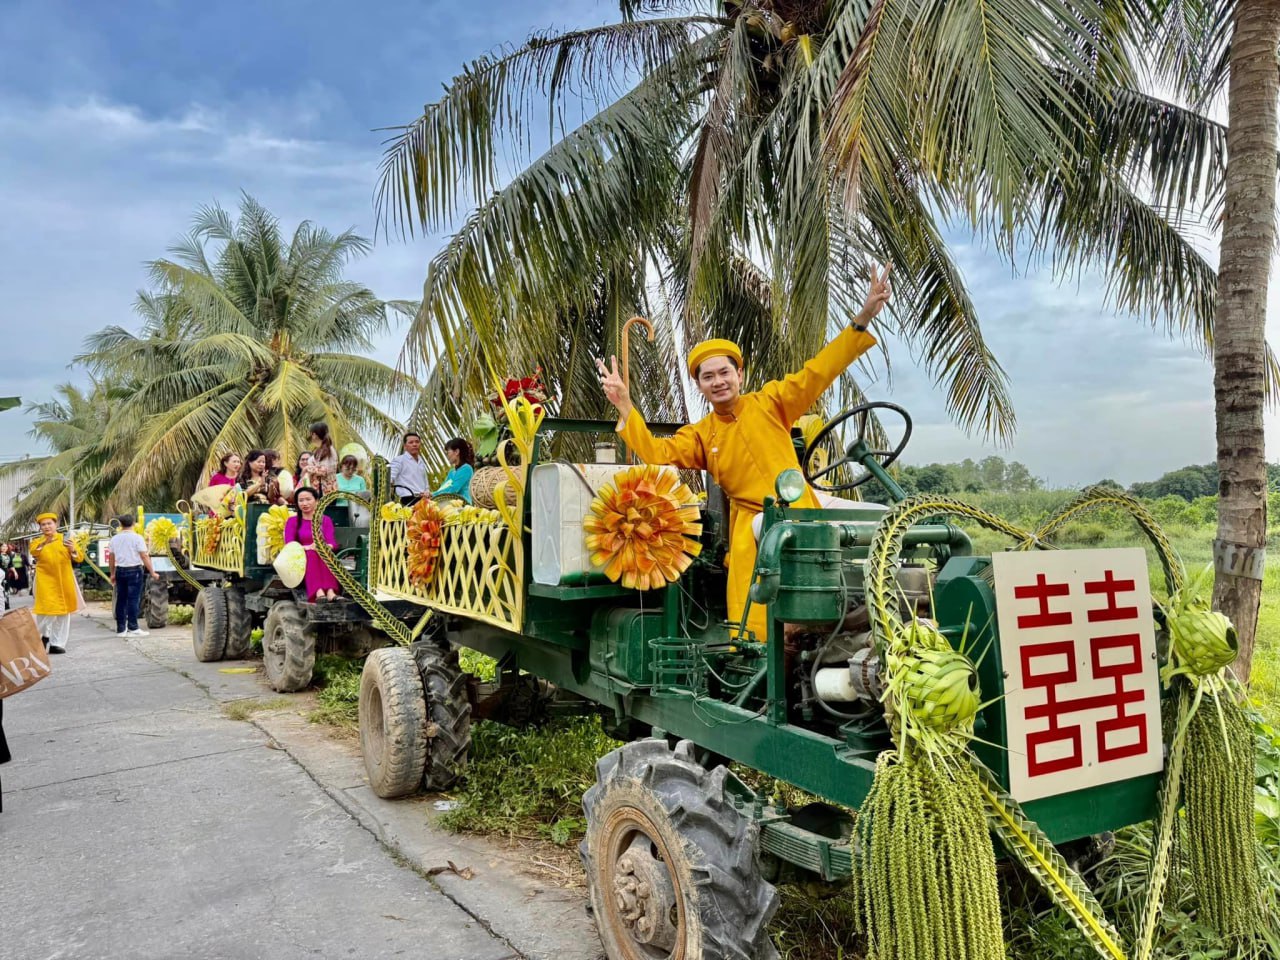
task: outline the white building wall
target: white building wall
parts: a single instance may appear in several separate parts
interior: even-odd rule
[[[19,470],[11,474],[0,476],[0,526],[4,525],[12,514],[14,503],[20,491],[29,481],[32,474],[32,470]]]

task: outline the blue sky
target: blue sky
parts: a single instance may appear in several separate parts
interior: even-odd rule
[[[302,218],[371,235],[381,127],[411,121],[466,61],[540,28],[576,26],[616,19],[616,4],[594,0],[340,3],[329,0],[268,0],[264,2],[127,0],[114,4],[0,0],[0,258],[3,268],[1,393],[45,400],[59,380],[84,380],[84,373],[66,366],[86,335],[109,323],[132,324],[134,292],[146,283],[145,266],[187,229],[196,207],[216,201],[234,210],[241,190],[254,195],[291,228]],[[1147,323],[1107,312],[1095,277],[1063,285],[1044,273],[1018,277],[981,249],[957,239],[958,258],[977,303],[988,339],[1010,375],[1020,428],[1013,449],[996,451],[949,425],[939,395],[905,352],[895,348],[893,379],[868,385],[870,395],[900,402],[916,416],[916,432],[906,461],[950,460],[996,452],[1024,461],[1038,475],[1067,486],[1111,476],[1126,483],[1214,457],[1211,369],[1194,348],[1162,339]],[[384,298],[417,298],[437,237],[383,241],[350,272]],[[0,458],[35,451],[25,413],[0,414]],[[401,341],[394,335],[380,345],[379,356],[393,362]],[[1280,423],[1268,416],[1269,449],[1280,439]]]

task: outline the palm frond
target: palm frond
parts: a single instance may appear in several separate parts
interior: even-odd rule
[[[536,33],[519,48],[472,62],[449,85],[443,98],[425,107],[423,116],[388,140],[376,196],[379,224],[412,235],[416,227],[429,231],[451,223],[460,200],[481,206],[500,184],[499,135],[518,145],[526,136],[534,96],[545,95],[552,118],[562,117],[561,95],[571,89],[605,104],[617,91],[617,79],[638,71],[645,74],[685,53],[695,39],[720,26],[720,20],[700,15],[673,18],[634,20],[560,34]]]

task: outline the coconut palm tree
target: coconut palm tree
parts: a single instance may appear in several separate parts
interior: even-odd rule
[[[1234,668],[1242,679],[1249,677],[1261,595],[1263,554],[1266,536],[1267,475],[1263,422],[1269,351],[1265,339],[1267,296],[1276,240],[1277,113],[1280,84],[1275,61],[1280,44],[1280,4],[1272,0],[1150,0],[1148,43],[1164,54],[1159,63],[1162,79],[1175,86],[1194,106],[1202,108],[1226,95],[1228,121],[1225,139],[1226,167],[1215,187],[1221,234],[1213,345],[1217,457],[1220,475],[1214,604],[1236,624],[1242,650]]]
[[[67,382],[56,387],[54,399],[26,404],[26,411],[36,417],[29,435],[53,451],[46,455],[0,464],[0,477],[31,472],[16,498],[2,535],[11,536],[29,530],[38,514],[49,511],[64,515],[69,514],[71,486],[74,482],[78,510],[82,516],[101,517],[121,504],[113,502],[115,483],[120,473],[109,465],[116,458],[106,436],[110,422],[129,394],[129,389],[121,385],[98,381],[87,390]]]
[[[984,341],[976,311],[946,240],[948,227],[983,237],[1010,260],[1050,255],[1059,268],[1103,267],[1118,305],[1162,317],[1170,330],[1204,339],[1211,329],[1213,273],[1185,234],[1179,211],[1160,199],[1210,177],[1221,162],[1221,130],[1197,114],[1139,92],[1128,56],[1135,35],[1113,6],[1052,0],[992,4],[938,0],[729,0],[624,2],[621,22],[565,34],[537,34],[522,45],[470,64],[418,120],[392,133],[377,198],[385,230],[458,229],[429,265],[423,299],[405,345],[405,362],[427,366],[457,404],[472,405],[502,366],[541,367],[563,383],[591,382],[558,345],[574,341],[569,318],[598,313],[601,339],[579,346],[587,353],[610,352],[621,320],[638,308],[658,317],[664,385],[685,345],[708,334],[735,337],[747,347],[757,379],[792,370],[858,307],[867,259],[893,261],[897,293],[890,325],[939,384],[958,423],[1002,439],[1016,427],[1004,373]],[[551,116],[551,146],[538,156],[527,148],[542,110]],[[1170,160],[1149,148],[1161,135],[1176,148]],[[600,297],[604,277],[614,295]]]
[[[379,300],[367,288],[343,279],[345,265],[369,249],[368,241],[348,231],[337,235],[304,221],[286,240],[276,219],[248,195],[243,197],[237,221],[217,205],[198,211],[191,234],[172,250],[173,258],[154,261],[150,269],[158,291],[140,295],[141,332],[110,326],[87,339],[87,352],[76,359],[95,372],[133,380],[139,385],[113,420],[108,438],[125,452],[119,465],[121,493],[129,497],[167,478],[188,492],[215,467],[221,454],[258,447],[279,449],[287,462],[306,445],[310,422],[326,421],[338,444],[368,436],[393,442],[403,427],[380,407],[384,403],[407,405],[417,396],[413,380],[359,353],[373,348],[373,337],[389,328],[388,313],[411,312],[413,305]]]

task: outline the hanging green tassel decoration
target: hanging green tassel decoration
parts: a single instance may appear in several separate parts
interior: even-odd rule
[[[1256,857],[1257,842],[1254,827],[1254,800],[1253,737],[1251,725],[1232,691],[1224,688],[1192,714],[1186,731],[1187,769],[1184,790],[1188,852],[1199,911],[1198,918],[1224,936],[1233,938],[1247,935],[1256,929],[1260,894],[1260,880]]]
[[[925,756],[900,757],[895,751],[885,751],[879,756],[873,786],[858,814],[858,861],[855,869],[870,959],[877,960],[1005,960],[995,857],[976,775],[967,764],[935,763]]]
[[[1226,937],[1243,937],[1256,930],[1259,915],[1261,882],[1257,862],[1253,807],[1254,779],[1254,751],[1251,725],[1244,713],[1236,686],[1225,670],[1238,654],[1237,632],[1226,617],[1209,609],[1213,569],[1208,566],[1196,579],[1174,593],[1165,611],[1172,652],[1163,676],[1166,684],[1187,683],[1195,695],[1188,714],[1174,734],[1173,752],[1185,752],[1185,769],[1182,788],[1191,872],[1199,906],[1198,918]],[[1165,802],[1177,802],[1177,797],[1166,797]]]

